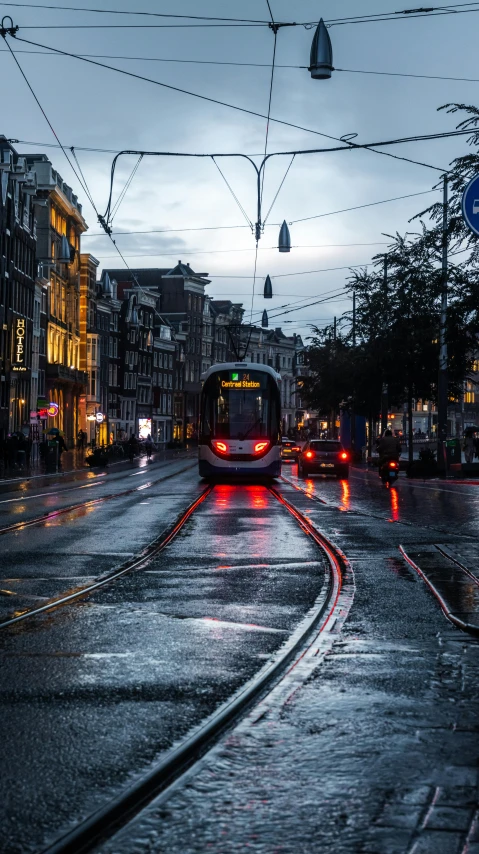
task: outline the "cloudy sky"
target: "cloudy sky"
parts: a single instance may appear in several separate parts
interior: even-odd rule
[[[436,109],[449,101],[479,104],[479,83],[360,73],[366,71],[479,79],[477,40],[478,12],[331,26],[335,71],[330,81],[313,81],[306,69],[314,30],[300,26],[279,29],[271,116],[310,129],[313,133],[270,122],[268,152],[335,146],[317,132],[337,137],[357,132],[357,143],[452,130],[457,119]],[[367,151],[349,151],[296,157],[271,212],[259,245],[253,320],[257,320],[265,305],[272,316],[275,307],[296,301],[295,311],[269,323],[307,336],[309,323],[323,325],[350,308],[350,300],[337,298],[309,308],[296,307],[342,289],[351,265],[365,265],[387,245],[385,234],[414,228],[407,220],[435,198],[435,193],[328,216],[322,214],[432,189],[441,172]],[[63,145],[74,146],[97,210],[104,213],[108,195],[112,152],[125,149],[198,153],[247,153],[259,162],[265,145],[266,120],[61,55],[17,53],[17,58]],[[22,38],[78,54],[111,57],[98,60],[175,87],[263,114],[267,113],[274,37],[268,26],[203,26],[206,22],[40,9],[2,4],[2,15],[11,15]],[[250,228],[212,159],[144,157],[114,220],[117,243],[130,266],[172,266],[180,259],[213,278],[208,292],[216,298],[232,298],[251,310],[255,244]],[[108,237],[100,235],[95,213],[60,149],[43,147],[56,141],[4,44],[0,56],[2,90],[1,133],[18,141],[18,151],[45,151],[82,201],[89,231],[82,248],[93,253],[104,267],[123,266]],[[270,0],[275,20],[305,22],[402,10],[399,0]],[[161,0],[137,0],[135,10],[168,14],[230,17],[268,21],[267,0]],[[386,151],[443,168],[466,150],[465,138],[399,145]],[[255,221],[255,174],[251,165],[236,157],[218,162],[250,220]],[[265,174],[263,214],[267,213],[292,158],[278,156],[270,161]],[[125,155],[117,167],[114,200],[121,191],[138,158]],[[275,247],[283,218],[291,223],[292,253],[280,254]],[[131,11],[127,0],[98,0],[98,5],[79,0],[74,5]],[[273,279],[274,300],[263,302],[263,278],[269,273]],[[39,49],[19,42],[13,47],[25,52]]]

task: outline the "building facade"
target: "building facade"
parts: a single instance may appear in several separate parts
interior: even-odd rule
[[[45,155],[29,155],[25,158],[30,171],[35,174],[37,186],[37,255],[42,277],[48,281],[47,318],[47,332],[46,397],[57,409],[56,415],[49,418],[54,426],[63,431],[67,445],[71,446],[75,440],[81,423],[82,396],[86,394],[87,375],[80,367],[80,239],[87,226],[83,218],[81,206],[76,197]]]

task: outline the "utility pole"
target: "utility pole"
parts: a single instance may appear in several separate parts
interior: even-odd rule
[[[448,177],[445,173],[443,180],[443,213],[442,236],[442,275],[440,329],[439,334],[439,363],[438,386],[438,419],[437,423],[438,451],[437,457],[439,470],[447,477],[447,452],[446,448],[447,432],[448,386],[448,354],[446,332],[448,297]]]
[[[381,404],[381,430],[383,435],[387,425],[389,404],[388,395],[388,383],[384,381],[382,385]],[[383,285],[384,295],[384,300],[385,312],[387,311],[388,303],[388,255],[385,253],[384,260]]]

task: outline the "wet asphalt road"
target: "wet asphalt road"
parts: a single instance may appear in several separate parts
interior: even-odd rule
[[[0,850],[8,852],[34,851],[97,807],[235,692],[281,646],[314,603],[324,584],[324,557],[264,486],[233,487],[216,487],[168,549],[152,560],[147,569],[130,574],[82,601],[4,631],[2,639],[0,703],[3,735],[0,750],[2,805]],[[137,495],[99,506],[89,514],[74,514],[55,524],[6,536],[7,559],[34,591],[46,586],[85,583],[87,573],[103,571],[114,557],[118,560],[145,545],[145,526],[150,538],[205,488],[190,472],[167,480]],[[19,578],[11,577],[10,587],[19,586]]]
[[[418,576],[401,560],[397,545],[423,549],[439,542],[466,556],[470,570],[479,571],[477,539],[479,486],[401,481],[397,490],[385,491],[375,475],[353,470],[349,482],[317,478],[298,482],[295,466],[284,471],[286,479],[305,488],[310,496],[286,482],[279,489],[351,558],[358,588],[351,613],[333,648],[287,705],[280,698],[259,722],[245,721],[207,757],[198,772],[157,806],[153,805],[129,828],[98,849],[106,854],[146,852],[326,852],[350,854],[478,854],[479,839],[471,827],[477,802],[479,665],[477,641],[451,627]],[[128,576],[87,600],[2,635],[0,705],[3,722],[1,851],[28,852],[101,802],[237,688],[276,650],[314,601],[323,581],[323,565],[316,549],[282,507],[261,487],[218,486],[172,545],[143,572]],[[17,592],[39,598],[99,573],[145,545],[152,531],[157,535],[202,489],[194,469],[160,484],[51,525],[4,536],[2,544],[11,569],[0,585],[18,583]]]

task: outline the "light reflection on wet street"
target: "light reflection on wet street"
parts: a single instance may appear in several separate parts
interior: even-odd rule
[[[400,543],[450,597],[456,612],[471,617],[479,608],[478,486],[401,479],[394,489],[383,488],[376,474],[352,468],[350,480],[297,477],[296,466],[289,466],[275,488],[350,558],[356,578],[356,595],[345,625],[337,628],[333,644],[291,695],[273,692],[260,716],[252,710],[169,795],[146,808],[134,822],[96,850],[102,854],[192,854],[255,851],[261,854],[325,851],[335,854],[477,854],[474,819],[477,803],[479,669],[476,639],[452,626],[419,576],[400,556]],[[102,804],[243,685],[279,649],[315,602],[324,582],[325,559],[284,508],[263,485],[218,484],[169,546],[144,567],[75,604],[1,634],[2,796],[2,853],[36,852],[57,833]],[[0,600],[3,616],[79,586],[142,550],[205,489],[194,469],[158,483],[148,471],[131,477],[140,490],[116,500],[52,518],[46,525],[5,535]],[[6,505],[10,516],[59,507],[53,495]],[[59,500],[61,507],[74,502],[65,493]],[[124,491],[127,475],[116,483]]]

